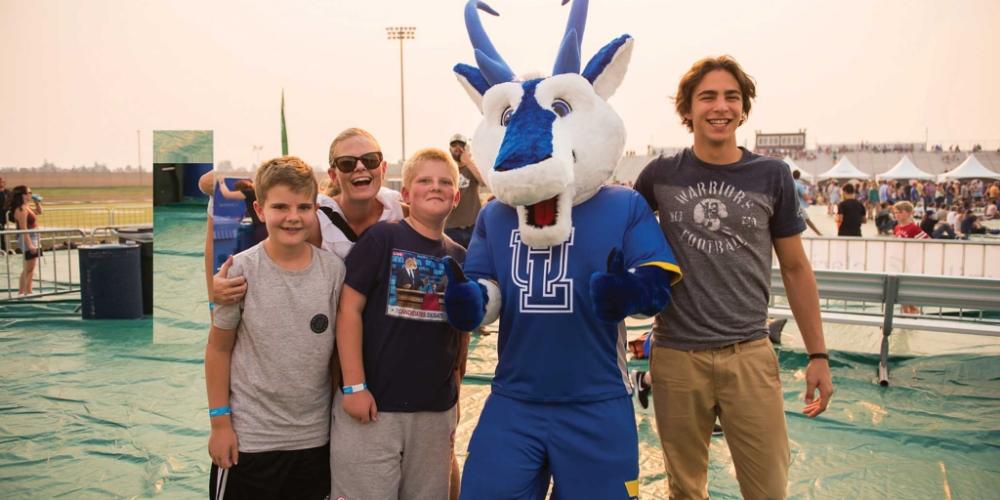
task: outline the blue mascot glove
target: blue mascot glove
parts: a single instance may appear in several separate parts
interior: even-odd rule
[[[623,252],[614,247],[608,257],[608,272],[594,272],[590,279],[590,292],[597,316],[602,321],[616,323],[631,315],[640,314],[647,316],[653,316],[667,306],[670,301],[670,274],[658,266],[641,266],[631,273],[625,268]]]
[[[458,263],[450,257],[444,257],[445,269],[448,281],[444,297],[444,306],[448,321],[452,326],[461,331],[474,331],[484,319],[487,300],[487,292],[485,286],[477,282],[468,280]]]

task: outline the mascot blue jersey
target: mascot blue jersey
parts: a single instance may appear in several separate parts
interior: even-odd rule
[[[607,270],[607,256],[616,247],[623,251],[627,269],[651,264],[671,272],[672,282],[681,277],[673,254],[647,203],[636,191],[621,187],[603,187],[591,198],[573,208],[572,220],[576,223],[568,240],[560,245],[544,248],[530,248],[521,241],[515,209],[496,201],[489,203],[480,213],[463,268],[470,279],[486,279],[498,282],[501,293],[499,360],[492,388],[495,392],[515,399],[545,402],[586,402],[625,396],[630,393],[625,356],[626,342],[624,329],[615,324],[601,321],[595,314],[589,288],[590,277],[594,272]]]

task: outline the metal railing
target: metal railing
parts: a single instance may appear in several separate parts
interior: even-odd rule
[[[980,278],[819,270],[814,272],[820,299],[822,321],[882,327],[882,340],[878,375],[880,385],[888,385],[889,373],[888,367],[889,339],[894,327],[933,331],[999,337],[1000,331],[1000,287],[1000,280]],[[792,317],[787,301],[787,294],[779,269],[774,268],[771,277],[771,300],[769,312],[772,316]],[[776,301],[775,296],[785,297],[785,302]]]
[[[99,227],[116,226],[131,224],[152,224],[153,218],[153,206],[121,207],[82,207],[46,207],[39,219],[41,224],[50,228],[76,228],[85,230]]]
[[[3,253],[6,286],[5,295],[0,295],[0,302],[60,294],[80,292],[80,279],[77,271],[78,265],[75,259],[77,245],[87,240],[82,229],[33,229],[29,230],[8,230],[0,231],[0,238],[6,239],[7,249],[19,249],[21,236],[25,234],[39,235],[38,247],[43,250],[43,256],[39,257],[33,275],[34,289],[32,294],[18,297],[12,286],[18,282],[15,274],[19,277],[23,270],[23,255],[9,251]],[[20,266],[15,263],[18,261],[22,262]]]
[[[955,240],[823,237],[805,237],[802,242],[813,269],[823,270],[889,273],[900,273],[987,278],[1000,278],[1000,239]]]

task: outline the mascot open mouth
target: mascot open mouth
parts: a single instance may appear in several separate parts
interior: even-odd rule
[[[526,205],[527,213],[527,221],[530,225],[541,228],[555,225],[558,213],[558,202],[559,196],[556,196],[531,205]]]

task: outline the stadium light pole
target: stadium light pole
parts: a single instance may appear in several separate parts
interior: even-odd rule
[[[400,87],[401,109],[401,131],[402,153],[402,159],[404,162],[406,158],[405,139],[405,103],[404,80],[404,59],[403,44],[404,40],[411,40],[415,38],[416,27],[410,26],[394,26],[392,27],[386,27],[387,38],[390,40],[399,40],[400,60]]]

